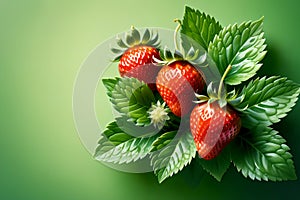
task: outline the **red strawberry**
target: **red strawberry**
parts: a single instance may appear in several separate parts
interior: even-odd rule
[[[156,81],[157,89],[163,99],[167,104],[172,112],[177,116],[183,116],[189,113],[192,109],[194,104],[192,100],[195,100],[195,92],[199,93],[203,90],[205,83],[203,78],[199,71],[187,61],[176,61],[172,63],[163,67],[158,74]]]
[[[156,34],[153,35],[148,29],[146,29],[142,38],[140,34],[136,29],[132,27],[130,34],[126,34],[125,40],[120,39],[119,38],[117,42],[120,48],[112,48],[112,51],[117,55],[115,60],[120,59],[119,65],[119,71],[121,76],[133,77],[145,82],[150,86],[150,88],[154,90],[156,88],[155,83],[156,77],[161,67],[160,67],[152,63],[155,63],[154,59],[160,59],[158,48],[159,44],[158,35]]]
[[[208,102],[196,105],[191,114],[190,119],[190,127],[196,146],[199,155],[204,159],[209,160],[215,158],[229,142],[233,140],[235,136],[239,133],[241,126],[241,121],[239,116],[236,111],[228,106],[221,108],[217,102],[209,104],[207,103]]]
[[[156,48],[149,46],[136,46],[129,48],[122,56],[119,63],[119,71],[121,76],[133,77],[145,82],[150,84],[148,85],[152,88],[150,89],[155,89],[155,83],[156,77],[161,67],[154,65],[154,61],[153,59],[154,57],[158,59],[160,58],[159,53],[159,52]]]

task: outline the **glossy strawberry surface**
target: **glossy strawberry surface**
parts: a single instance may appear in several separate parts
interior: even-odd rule
[[[159,72],[156,81],[157,89],[163,99],[167,104],[172,112],[177,116],[184,116],[188,114],[192,109],[195,104],[193,101],[196,100],[195,93],[199,93],[203,90],[205,83],[202,75],[200,71],[199,71],[193,66],[189,63],[185,61],[177,61],[163,67]]]
[[[209,160],[215,158],[229,142],[231,142],[239,132],[241,127],[241,121],[239,116],[237,112],[228,106],[221,108],[216,102],[211,104],[205,103],[200,104],[196,105],[191,114],[190,119],[190,127],[199,156],[204,159]]]
[[[154,90],[155,89],[155,85],[156,77],[161,67],[154,64],[153,65],[154,61],[153,59],[154,57],[158,59],[160,58],[159,53],[159,52],[156,48],[149,46],[137,46],[129,48],[125,53],[124,53],[120,59],[119,66],[119,71],[121,76],[133,77],[145,82],[145,83],[149,83],[150,88]]]

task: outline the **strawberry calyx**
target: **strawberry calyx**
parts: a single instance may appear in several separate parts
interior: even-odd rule
[[[191,47],[187,50],[186,50],[180,45],[179,49],[175,49],[175,51],[173,52],[167,47],[163,48],[165,49],[160,50],[160,57],[161,59],[154,58],[154,60],[157,64],[162,65],[169,65],[174,62],[179,61],[186,61],[195,66],[207,67],[207,53],[205,52],[200,52],[200,50],[193,47]]]
[[[119,36],[116,38],[118,47],[112,47],[111,50],[116,56],[115,55],[114,61],[118,61],[125,52],[129,49],[138,46],[147,46],[157,48],[159,48],[160,42],[158,35],[158,33],[153,33],[153,31],[146,28],[143,34],[139,31],[133,26],[132,26],[130,31],[126,33],[125,33],[123,37],[119,37]]]
[[[224,81],[226,76],[232,68],[232,67],[230,64],[225,71],[220,81],[218,86],[218,90],[213,86],[213,82],[210,83],[207,87],[207,96],[205,95],[195,93],[195,95],[197,98],[198,100],[194,102],[197,103],[209,102],[207,103],[210,104],[217,101],[220,107],[222,108],[226,106],[228,101],[232,101],[236,99],[237,95],[235,89],[228,93],[227,94],[225,89],[224,91]]]
[[[186,61],[193,65],[197,66],[206,67],[208,66],[207,61],[207,52],[205,51],[200,51],[200,49],[194,47],[190,44],[185,44],[184,48],[183,42],[179,40],[178,33],[182,25],[181,20],[177,19],[174,19],[174,22],[178,23],[178,24],[174,32],[174,40],[175,50],[173,53],[168,47],[164,47],[166,48],[160,50],[160,55],[161,59],[158,59],[154,58],[155,62],[161,65],[168,65],[174,62],[179,61]]]

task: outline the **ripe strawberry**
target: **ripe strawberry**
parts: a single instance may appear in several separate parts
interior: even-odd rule
[[[191,114],[190,119],[190,127],[196,146],[199,155],[204,159],[209,160],[215,158],[229,142],[233,140],[235,136],[239,133],[241,126],[241,121],[239,116],[236,111],[228,106],[221,108],[217,102],[209,104],[210,103],[204,103],[196,105]]]
[[[118,66],[120,75],[123,77],[133,77],[145,82],[149,85],[152,90],[155,90],[156,87],[155,84],[156,77],[161,67],[154,64],[155,63],[154,59],[160,59],[158,48],[159,42],[157,34],[152,35],[147,28],[142,38],[141,38],[140,34],[136,29],[132,27],[131,34],[127,34],[124,41],[120,38],[117,42],[119,46],[119,49],[113,48],[112,47],[112,51],[118,55],[116,60],[121,59]]]
[[[193,107],[194,103],[192,101],[196,99],[194,93],[196,92],[200,93],[203,90],[205,82],[200,72],[193,66],[189,62],[185,61],[176,61],[168,65],[165,65],[159,72],[156,81],[157,89],[163,99],[167,104],[172,112],[177,116],[183,116],[189,113]]]
[[[149,46],[142,45],[140,46],[135,46],[128,49],[122,56],[119,63],[119,71],[121,76],[133,77],[145,82],[145,83],[149,83],[149,85],[154,91],[155,87],[155,83],[156,77],[161,67],[154,65],[154,61],[153,59],[154,57],[158,59],[160,58],[159,53],[159,52],[156,48]]]

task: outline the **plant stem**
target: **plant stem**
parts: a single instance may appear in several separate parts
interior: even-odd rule
[[[179,30],[181,26],[181,21],[177,18],[173,20],[175,21],[173,22],[177,22],[178,24],[174,32],[174,44],[176,49],[178,50],[179,49],[178,45],[177,36]]]
[[[231,64],[230,66],[229,64],[228,66],[223,74],[223,75],[220,81],[218,91],[218,98],[221,99],[221,95],[223,87],[223,83],[225,78],[229,72],[232,68]]]

